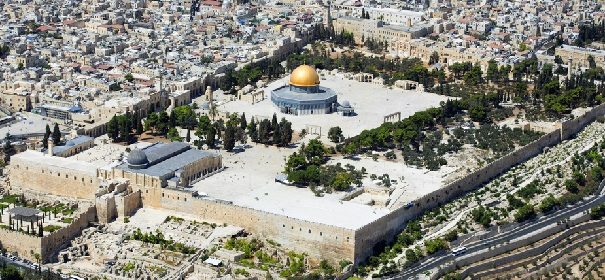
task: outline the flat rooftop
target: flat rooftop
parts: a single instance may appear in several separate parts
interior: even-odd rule
[[[210,198],[229,201],[236,205],[247,207],[258,210],[308,221],[355,230],[389,213],[388,209],[374,207],[353,202],[340,200],[348,193],[339,193],[327,194],[323,197],[317,197],[310,189],[284,185],[274,181],[276,174],[282,171],[285,157],[295,151],[295,149],[268,147],[261,145],[256,145],[244,152],[223,157],[226,169],[219,173],[204,179],[194,184],[191,190],[198,191],[200,195],[206,195]]]
[[[30,162],[36,165],[43,165],[55,167],[74,171],[86,174],[92,176],[96,176],[97,172],[97,166],[90,163],[77,160],[69,158],[58,157],[54,156],[50,156],[44,153],[37,151],[30,150],[26,150],[11,157],[13,159],[17,159],[25,161]]]

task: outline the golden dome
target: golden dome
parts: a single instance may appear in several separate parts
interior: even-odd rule
[[[316,86],[320,84],[320,80],[318,75],[314,68],[308,65],[301,65],[293,70],[290,76],[289,84],[295,86],[305,87]]]

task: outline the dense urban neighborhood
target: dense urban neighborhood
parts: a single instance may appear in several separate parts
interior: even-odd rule
[[[605,7],[602,1],[413,0],[0,0],[0,279],[301,279],[605,279]]]

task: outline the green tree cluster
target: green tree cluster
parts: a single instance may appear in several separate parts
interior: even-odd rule
[[[140,115],[138,112],[130,113],[128,110],[125,114],[121,115],[114,115],[107,124],[107,132],[109,137],[115,142],[122,142],[131,143],[134,139],[134,135],[137,134],[138,135],[142,133],[143,127],[141,121]]]
[[[141,241],[145,243],[156,244],[161,245],[161,248],[164,249],[188,255],[195,253],[197,249],[191,246],[184,245],[183,243],[177,242],[171,239],[166,239],[163,233],[157,228],[155,232],[148,232],[144,233],[138,228],[130,235],[130,239],[135,240]]]
[[[292,140],[293,133],[292,124],[283,117],[278,123],[276,114],[274,114],[271,120],[264,119],[257,123],[253,120],[248,125],[248,134],[253,142],[269,145],[276,145],[282,147],[288,146]]]

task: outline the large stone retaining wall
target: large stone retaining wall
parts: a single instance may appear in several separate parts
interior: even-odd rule
[[[414,201],[411,208],[399,208],[356,231],[355,236],[355,261],[359,262],[376,253],[379,248],[375,248],[376,244],[390,243],[398,233],[402,231],[407,221],[419,216],[426,211],[437,207],[478,188],[509,169],[543,152],[546,147],[551,147],[558,144],[563,140],[568,139],[580,131],[598,117],[605,114],[605,103],[592,109],[581,116],[571,120],[563,122],[560,129],[544,135],[535,141],[514,151],[475,171],[462,178],[447,185]]]
[[[122,195],[117,197],[116,198],[117,217],[120,218],[131,216],[140,207],[141,197],[140,191],[136,191],[129,194]]]
[[[81,234],[83,229],[89,226],[90,223],[96,221],[96,208],[92,206],[78,215],[73,219],[72,223],[65,227],[61,228],[54,232],[46,236],[42,237],[40,242],[41,246],[40,250],[43,262],[49,262],[54,260],[60,250],[66,247],[72,239]]]
[[[413,201],[413,206],[409,208],[399,208],[356,231],[356,255],[361,259],[371,256],[375,250],[373,246],[380,243],[381,241],[388,242],[392,241],[395,235],[402,231],[407,221],[419,216],[425,211],[432,209],[448,202],[470,191],[477,189],[487,182],[501,174],[511,167],[524,161],[542,152],[544,148],[555,145],[561,141],[559,130],[544,135],[537,140],[507,155],[464,177],[420,198]]]
[[[30,260],[35,260],[35,254],[39,255],[42,263],[52,261],[60,250],[67,246],[70,240],[81,233],[82,229],[86,228],[90,222],[94,222],[96,215],[95,207],[90,207],[75,217],[71,224],[45,236],[41,237],[7,229],[0,228],[0,246],[9,252],[16,253],[20,256]]]
[[[55,195],[81,199],[93,200],[98,189],[100,181],[98,177],[75,169],[68,170],[58,167],[46,164],[43,162],[33,162],[16,157],[12,157],[9,169],[11,187],[33,190],[39,192]]]
[[[561,138],[564,140],[568,139],[572,136],[577,133],[593,121],[599,116],[605,115],[605,104],[602,104],[595,107],[581,116],[575,118],[571,120],[566,121],[561,124]]]
[[[41,250],[41,238],[21,232],[11,230],[3,228],[0,228],[0,246],[5,249],[9,252],[18,254],[20,256],[28,259],[35,260],[34,254],[38,254],[42,257]]]
[[[188,213],[210,222],[225,223],[242,227],[249,231],[268,239],[272,239],[286,248],[306,253],[315,261],[323,259],[336,260],[346,259],[351,261],[355,260],[354,249],[354,230],[340,227],[317,223],[240,206],[228,202],[195,197],[189,192],[173,189],[166,188],[160,189],[161,193],[143,193],[143,206],[148,203],[154,207]]]

